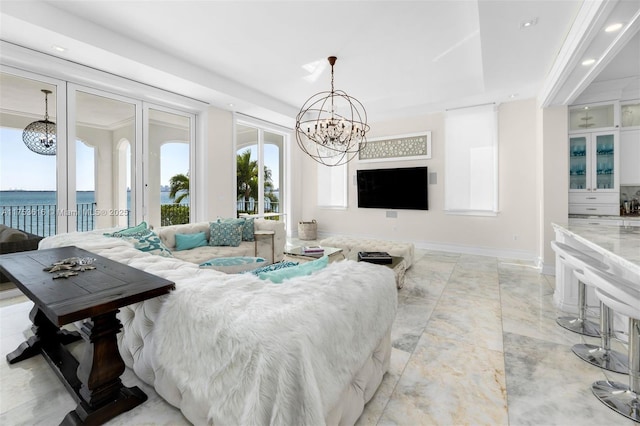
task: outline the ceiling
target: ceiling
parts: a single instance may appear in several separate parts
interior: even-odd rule
[[[607,2],[575,0],[553,1],[500,0],[424,1],[190,1],[0,1],[0,39],[218,106],[291,127],[302,103],[314,93],[330,89],[330,76],[326,57],[336,55],[335,86],[364,103],[371,122],[490,102],[498,103],[535,97],[547,105],[575,102],[594,84],[606,85],[613,80],[620,90],[634,90],[640,79],[640,46],[638,39],[640,1],[628,0]],[[618,34],[606,34],[600,30],[614,21],[625,24]],[[591,68],[580,65],[584,55],[593,55],[599,60]],[[33,95],[34,111],[42,111],[42,94]],[[11,109],[12,101],[3,95],[1,109]],[[567,55],[562,48],[573,44],[574,50]],[[535,20],[535,25],[524,27],[525,21]]]

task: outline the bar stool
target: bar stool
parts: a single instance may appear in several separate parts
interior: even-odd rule
[[[611,371],[623,374],[628,374],[629,365],[627,355],[611,349],[611,338],[614,337],[613,328],[613,311],[604,303],[600,299],[600,328],[601,346],[589,344],[577,344],[572,347],[572,351],[581,359],[595,366]],[[577,270],[573,272],[581,281],[588,285],[597,286],[588,279],[582,271]]]
[[[576,333],[592,337],[600,337],[599,326],[595,323],[586,319],[586,288],[585,283],[578,279],[578,317],[565,316],[557,318],[556,322],[562,327]],[[551,246],[557,255],[576,270],[582,271],[587,267],[591,267],[603,270],[608,270],[609,266],[602,262],[563,243],[556,241],[552,241]]]
[[[596,285],[596,296],[606,305],[616,312],[629,317],[628,343],[629,373],[629,386],[616,382],[606,380],[602,381],[597,381],[592,384],[592,391],[597,398],[611,409],[636,422],[640,422],[640,286],[634,284],[617,276],[593,270],[585,270],[585,278]]]

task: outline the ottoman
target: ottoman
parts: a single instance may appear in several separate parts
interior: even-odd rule
[[[357,253],[360,251],[381,251],[389,253],[390,255],[404,258],[405,268],[409,269],[413,263],[415,248],[413,243],[390,241],[343,236],[334,236],[321,240],[318,245],[342,248],[344,256],[348,259],[357,260]]]

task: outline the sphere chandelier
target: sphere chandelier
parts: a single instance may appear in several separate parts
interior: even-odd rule
[[[331,90],[317,93],[308,99],[303,105],[296,118],[296,139],[299,147],[308,155],[319,163],[328,166],[337,166],[345,164],[353,159],[366,145],[366,135],[369,130],[366,111],[361,103],[341,90],[334,90],[334,65],[337,58],[331,55],[327,60],[331,66]]]
[[[41,90],[45,95],[45,113],[44,120],[35,121],[26,126],[23,132],[22,139],[26,146],[33,152],[43,155],[56,155],[56,124],[48,119],[48,95],[52,93],[50,90],[43,89]]]

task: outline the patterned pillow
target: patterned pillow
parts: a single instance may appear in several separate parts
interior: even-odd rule
[[[274,283],[281,284],[284,280],[297,277],[309,275],[324,268],[328,265],[328,257],[326,255],[318,259],[295,266],[287,268],[282,268],[278,270],[269,272],[263,272],[258,275],[259,278],[265,280],[269,280]]]
[[[151,230],[147,229],[138,229],[136,233],[130,230],[139,227],[135,227],[110,234],[104,234],[108,236],[125,239],[133,242],[135,248],[141,251],[159,255],[165,257],[173,257],[172,252],[163,244],[158,235]]]
[[[245,218],[245,223],[244,221],[242,240],[245,241],[254,241],[254,218]]]
[[[281,261],[283,262],[274,263],[270,265],[263,266],[247,272],[245,273],[250,273],[258,276],[260,273],[273,271],[298,265],[300,262],[285,261]]]
[[[209,246],[231,246],[235,247],[239,246],[242,241],[242,233],[243,225],[238,222],[223,222],[219,219],[215,222],[210,222],[210,237]]]
[[[123,237],[133,235],[137,235],[149,229],[148,228],[147,223],[144,221],[139,224],[133,227],[132,227],[111,233],[105,233],[102,235],[113,237]]]
[[[165,257],[173,257],[172,253],[162,242],[158,235],[148,229],[146,233],[135,236],[126,237],[134,240],[134,244],[135,248],[141,251],[159,255]]]
[[[242,233],[242,241],[254,241],[254,218],[227,218],[225,219],[221,219],[222,222],[227,223],[238,223],[242,224],[243,228]]]
[[[264,264],[266,259],[259,257],[238,256],[236,257],[230,257],[214,258],[200,264],[200,268],[208,268],[231,274],[245,272],[249,270],[253,270],[258,264]]]

